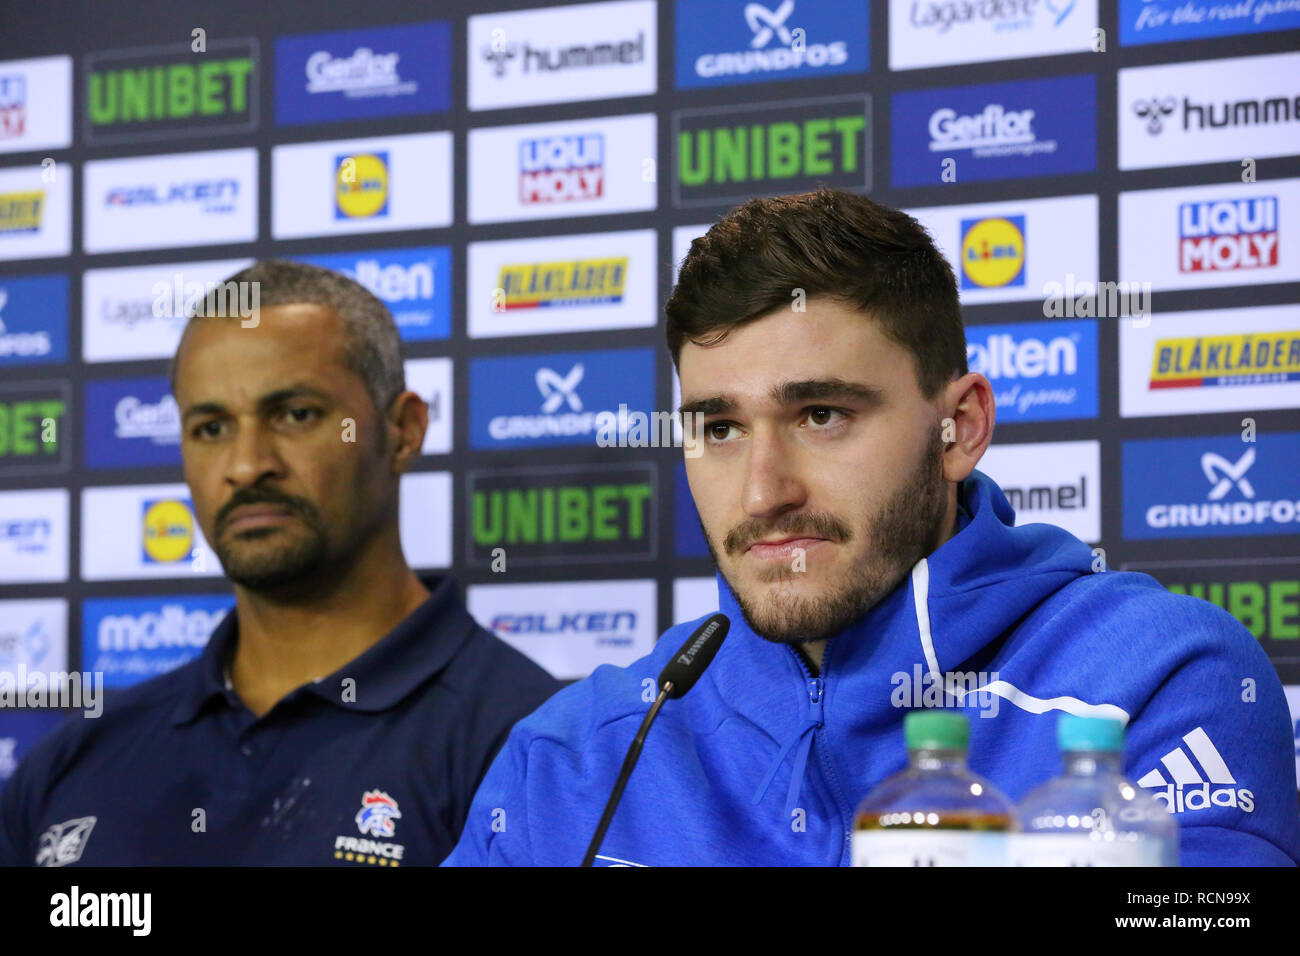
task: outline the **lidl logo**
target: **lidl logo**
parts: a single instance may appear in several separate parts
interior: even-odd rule
[[[389,157],[387,151],[378,152],[335,156],[335,219],[373,219],[387,216],[389,211],[390,178],[389,173]]]
[[[1234,333],[1157,339],[1149,382],[1150,389],[1270,384],[1300,380],[1300,330],[1271,333]]]
[[[961,289],[979,289],[1023,287],[1025,282],[1026,243],[1025,238],[1025,216],[1018,216],[963,219],[961,223]]]
[[[173,563],[186,559],[190,555],[194,540],[194,520],[191,503],[187,500],[171,499],[148,499],[142,502],[143,512],[143,558],[146,564]]]
[[[0,193],[0,234],[23,232],[36,232],[41,228],[45,198],[44,190],[26,190]]]

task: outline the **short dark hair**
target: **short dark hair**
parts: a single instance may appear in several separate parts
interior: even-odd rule
[[[305,303],[318,305],[331,310],[341,318],[344,332],[344,363],[361,378],[376,408],[382,413],[405,386],[399,331],[387,306],[367,288],[342,273],[306,263],[269,259],[259,261],[222,281],[190,309],[189,324],[222,314],[223,288],[232,283],[257,283],[259,307]],[[170,379],[175,392],[175,362],[173,358]]]
[[[736,328],[792,305],[794,290],[802,289],[805,297],[824,296],[846,302],[878,322],[885,335],[912,353],[919,388],[926,399],[933,398],[944,385],[967,372],[966,340],[955,277],[951,267],[924,228],[913,217],[859,195],[823,187],[812,192],[751,200],[737,207],[692,242],[667,305],[667,343],[676,366],[683,344],[713,345]]]

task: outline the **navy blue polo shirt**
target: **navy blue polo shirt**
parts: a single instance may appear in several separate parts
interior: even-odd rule
[[[0,796],[0,865],[335,865],[356,866],[437,865],[456,845],[476,788],[514,723],[528,714],[561,686],[542,669],[477,624],[462,604],[452,576],[421,577],[432,594],[378,643],[328,677],[297,688],[258,719],[227,684],[224,675],[239,633],[234,609],[217,627],[203,653],[189,664],[109,698],[98,719],[76,714],[40,742],[18,767]]]

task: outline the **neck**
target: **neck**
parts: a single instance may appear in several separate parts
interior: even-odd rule
[[[406,564],[399,548],[373,548],[336,576],[326,575],[315,589],[288,598],[279,594],[253,591],[235,585],[239,637],[229,675],[235,691],[258,718],[294,689],[335,672],[379,641],[428,597],[429,592]]]

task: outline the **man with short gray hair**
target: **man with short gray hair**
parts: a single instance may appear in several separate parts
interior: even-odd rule
[[[230,314],[231,297],[214,290],[194,310],[175,355],[171,378],[181,417],[183,467],[198,522],[233,586],[237,605],[216,629],[199,659],[126,691],[94,722],[73,718],[39,744],[13,775],[0,801],[0,864],[179,865],[336,864],[386,867],[440,862],[458,840],[475,788],[512,725],[551,695],[559,683],[471,619],[450,575],[417,576],[404,560],[399,533],[399,477],[419,455],[427,425],[428,405],[405,386],[398,331],[385,305],[356,281],[317,266],[264,260],[223,282],[253,291],[251,314]]]

